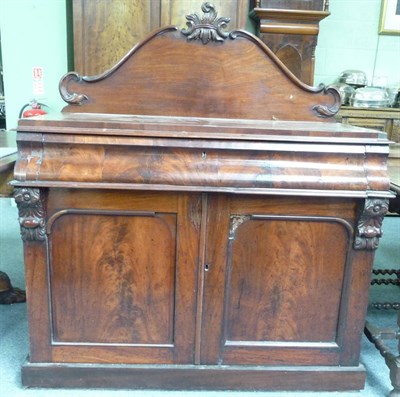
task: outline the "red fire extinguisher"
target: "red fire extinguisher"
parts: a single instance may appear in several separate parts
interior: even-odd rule
[[[19,115],[19,118],[24,118],[37,116],[46,114],[46,113],[42,108],[42,106],[48,106],[46,105],[38,102],[34,99],[29,103],[25,104],[22,108]],[[25,110],[29,105],[30,109]]]

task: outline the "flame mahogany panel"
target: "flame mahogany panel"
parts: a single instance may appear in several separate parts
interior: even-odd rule
[[[102,211],[91,213],[69,211],[53,223],[49,236],[50,252],[51,283],[53,292],[52,303],[54,342],[99,343],[118,343],[152,345],[157,344],[172,345],[174,340],[175,281],[176,265],[176,216],[171,214],[138,212],[124,215],[117,211],[106,213]],[[67,299],[60,299],[63,295]]]

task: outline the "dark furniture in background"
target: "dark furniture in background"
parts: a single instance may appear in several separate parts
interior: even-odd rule
[[[190,14],[195,10],[199,9],[199,0],[193,0],[136,0],[73,0],[72,8],[74,58],[74,70],[83,75],[91,76],[102,73],[113,66],[137,43],[151,32],[163,26],[176,25],[182,28],[186,26],[185,15]],[[249,0],[216,0],[212,2],[218,10],[219,15],[231,17],[230,27],[244,29],[248,21]]]
[[[175,25],[184,28],[184,17],[198,7],[197,0],[131,0],[72,0],[72,5],[74,69],[82,75],[94,75],[99,74],[110,68],[122,58],[131,48],[135,44],[152,31],[162,26]],[[281,61],[301,80],[307,84],[313,85],[315,56],[320,21],[330,15],[329,10],[329,1],[323,0],[217,0],[212,2],[218,10],[219,17],[229,15],[231,29],[245,29],[254,23],[256,32],[264,43],[268,45]]]
[[[15,162],[17,158],[15,138],[15,132],[7,131],[0,131],[0,198],[13,196],[13,189],[9,182],[13,179]],[[0,270],[0,304],[9,304],[25,302],[25,292],[18,288],[13,287],[8,275]]]
[[[329,8],[329,1],[323,0],[251,0],[250,4],[251,10],[250,16],[256,21],[259,36],[264,43],[269,46],[276,55],[291,71],[294,75],[307,84],[313,85],[314,79],[315,52],[319,31],[319,22],[330,15]]]
[[[393,142],[390,149],[390,158],[396,159],[400,159],[400,109],[396,108],[361,108],[346,106],[342,106],[336,117],[337,121],[344,123],[367,128],[371,128],[386,132],[388,135],[388,139]],[[399,172],[397,173],[397,178],[394,172],[391,172],[395,179],[400,179]]]
[[[20,120],[18,128],[18,154],[14,185],[24,243],[30,336],[30,355],[22,370],[23,385],[42,387],[120,387],[178,389],[221,389],[350,390],[363,388],[366,370],[359,362],[360,340],[365,321],[371,268],[390,194],[386,163],[388,144],[385,133],[334,123],[341,99],[336,89],[312,88],[299,81],[261,41],[245,32],[225,30],[227,21],[207,5],[203,5],[204,17],[189,16],[189,26],[183,30],[171,27],[159,30],[144,40],[111,70],[97,77],[83,77],[76,73],[67,74],[60,82],[62,96],[69,104],[61,114]]]

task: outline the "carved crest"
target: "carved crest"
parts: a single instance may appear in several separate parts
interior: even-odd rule
[[[370,198],[371,199],[366,199],[363,211],[358,222],[356,236],[354,244],[354,248],[358,250],[376,250],[378,247],[379,239],[382,235],[382,224],[384,216],[388,210],[389,203],[388,199]]]
[[[214,41],[223,42],[228,37],[228,33],[224,32],[222,29],[226,28],[228,23],[230,22],[230,18],[222,17],[217,18],[217,13],[213,4],[206,2],[202,4],[201,8],[204,14],[202,18],[196,13],[185,16],[187,20],[186,24],[189,28],[185,29],[181,29],[181,33],[186,36],[188,40],[201,40],[203,44],[207,44],[210,41]]]
[[[39,241],[45,240],[46,236],[45,227],[45,215],[44,196],[38,188],[16,187],[14,191],[14,196],[19,212],[19,221],[21,229],[21,236],[23,241],[30,241],[34,240]]]

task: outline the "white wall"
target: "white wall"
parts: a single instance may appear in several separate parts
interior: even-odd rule
[[[41,102],[45,103],[54,111],[58,111],[65,105],[58,92],[58,83],[62,75],[67,72],[66,8],[65,0],[0,0],[0,23],[6,106],[6,121],[7,129],[12,129],[16,127],[19,112],[23,105],[33,100],[32,68],[38,66],[44,68],[44,94],[37,98]]]
[[[381,4],[381,0],[330,0],[330,7],[331,15],[320,22],[320,33],[316,52],[315,85],[321,82],[328,84],[332,83],[343,70],[350,69],[356,69],[363,70],[367,75],[370,85],[374,76],[386,76],[389,84],[400,84],[400,36],[378,35]]]

